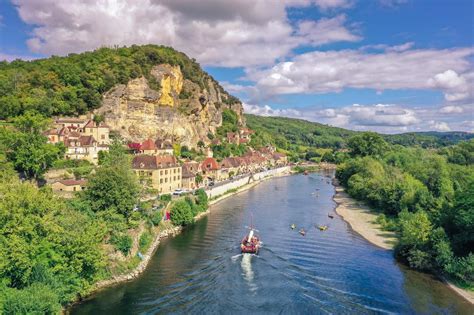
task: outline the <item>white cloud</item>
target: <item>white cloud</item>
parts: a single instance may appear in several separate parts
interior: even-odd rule
[[[439,88],[445,91],[445,99],[448,101],[457,101],[465,99],[469,97],[469,87],[467,81],[464,77],[459,75],[456,71],[449,69],[442,73],[436,74],[433,78],[429,79],[428,84],[437,88]]]
[[[430,121],[430,126],[433,130],[437,131],[441,131],[445,132],[447,131],[451,131],[451,129],[447,123],[446,122]]]
[[[464,112],[464,111],[463,107],[459,106],[449,105],[451,106],[446,106],[441,108],[439,111],[440,113],[447,114],[459,114]]]
[[[371,130],[384,133],[396,133],[412,131],[427,131],[431,130],[440,131],[448,131],[453,130],[466,131],[470,131],[474,130],[474,121],[460,121],[456,117],[457,113],[442,113],[434,107],[412,108],[408,106],[392,104],[385,104],[363,105],[355,104],[338,108],[300,108],[296,109],[290,108],[274,108],[267,105],[261,106],[244,104],[244,108],[245,112],[264,116],[281,116],[297,118],[313,121],[329,125],[355,130]]]
[[[347,29],[344,25],[346,21],[346,16],[342,14],[332,18],[323,18],[317,21],[312,21],[306,20],[299,23],[297,34],[305,39],[308,44],[315,46],[326,44],[332,42],[346,41],[353,42],[361,40],[361,37],[357,36]]]
[[[353,1],[349,0],[285,0],[285,3],[290,6],[304,6],[315,5],[324,11],[325,10],[341,8],[348,8],[352,6],[353,5]]]
[[[243,102],[244,111],[249,114],[253,114],[263,116],[276,116],[295,117],[299,117],[301,113],[297,110],[293,109],[275,109],[267,105],[261,106],[244,103]]]
[[[349,5],[349,1],[337,0],[295,1],[245,0],[222,1],[218,0],[117,0],[113,1],[71,0],[67,1],[45,0],[13,0],[23,21],[33,26],[32,36],[27,42],[29,48],[35,53],[60,55],[94,49],[101,46],[140,44],[159,44],[171,46],[186,53],[203,64],[233,67],[238,66],[259,66],[272,64],[276,60],[285,57],[296,47],[310,43],[318,45],[335,41],[356,40],[344,26],[345,16],[305,23],[315,23],[322,32],[317,34],[305,27],[304,34],[297,35],[287,16],[286,10],[287,6],[317,6],[321,9],[332,9]],[[335,27],[335,31],[327,32],[330,25]]]
[[[420,122],[414,111],[393,105],[381,104],[367,106],[363,106],[356,104],[352,105],[354,106],[342,108],[339,113],[349,116],[349,122],[355,125],[366,126],[387,126],[391,127],[410,126]]]
[[[474,76],[470,72],[472,67],[467,57],[474,55],[474,48],[455,48],[439,50],[432,49],[418,50],[390,51],[382,53],[369,53],[359,50],[324,51],[316,51],[298,55],[291,60],[279,63],[268,69],[251,71],[247,72],[247,78],[256,82],[257,87],[264,96],[298,93],[319,93],[338,92],[345,88],[371,88],[380,91],[387,89],[437,89],[443,91],[447,100],[452,101],[468,98],[468,86],[474,82]]]

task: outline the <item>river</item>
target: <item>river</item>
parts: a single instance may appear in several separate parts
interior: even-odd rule
[[[395,261],[392,252],[381,249],[369,243],[354,231],[336,213],[332,220],[326,215],[333,212],[335,205],[332,199],[334,188],[325,173],[313,173],[308,176],[298,175],[277,178],[266,181],[245,192],[228,198],[213,206],[210,214],[176,237],[162,241],[146,271],[137,279],[102,290],[69,310],[73,314],[152,314],[159,313],[208,314],[212,313],[227,314],[241,313],[354,314],[400,313],[407,314],[473,314],[474,310],[471,305],[441,283],[430,276],[409,270]],[[246,232],[245,226],[250,223],[251,214],[264,244],[258,256],[239,255],[239,242]],[[322,232],[315,228],[315,224],[328,224],[329,230]],[[297,231],[301,226],[307,230],[306,236],[301,236]],[[289,229],[292,222],[299,227],[295,230]]]

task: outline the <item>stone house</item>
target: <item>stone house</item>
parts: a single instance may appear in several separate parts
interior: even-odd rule
[[[80,130],[80,132],[86,136],[93,136],[96,141],[102,146],[110,144],[110,128],[103,122],[98,123],[100,124],[96,124],[93,120],[89,120]]]
[[[98,164],[98,151],[108,151],[108,146],[110,142],[110,128],[103,122],[96,124],[92,119],[73,118],[69,118],[59,118],[55,120],[53,128],[45,132],[44,135],[48,138],[48,142],[55,144],[61,142],[66,146],[65,159],[82,159],[87,160],[94,164]]]
[[[286,165],[288,163],[288,159],[286,154],[277,152],[273,153],[273,156],[272,156],[275,162],[275,165],[282,166],[282,165]]]
[[[53,192],[64,195],[65,196],[71,196],[76,192],[86,189],[87,180],[78,180],[69,179],[65,180],[61,180],[54,182],[51,186]]]
[[[156,156],[152,155],[136,155],[132,161],[132,167],[139,179],[140,183],[141,183],[155,189],[161,194],[166,194],[182,187],[182,168],[178,163],[175,157],[171,155],[160,155]]]
[[[212,180],[217,181],[221,179],[221,175],[220,168],[218,162],[213,158],[209,157],[205,159],[204,159],[202,163],[201,164],[201,168],[203,176],[204,177],[210,178]]]
[[[94,164],[98,164],[98,155],[99,151],[108,151],[109,148],[108,145],[102,144],[97,143],[93,136],[89,135],[89,136],[80,135],[76,132],[71,132],[64,142],[66,148],[65,157],[66,159],[79,160],[86,160]]]
[[[138,153],[142,154],[153,155],[173,155],[174,153],[172,143],[169,141],[164,141],[159,139],[155,141],[152,140],[152,139],[148,139],[143,142],[140,145],[138,149]]]
[[[222,160],[220,164],[221,170],[226,170],[228,176],[233,176],[238,174],[241,173],[240,164],[239,159],[235,157],[227,157]]]

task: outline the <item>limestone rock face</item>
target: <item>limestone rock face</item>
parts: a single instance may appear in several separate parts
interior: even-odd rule
[[[234,110],[239,116],[240,124],[244,125],[242,103],[229,95],[210,77],[206,75],[207,81],[201,85],[184,78],[179,66],[174,66],[163,64],[154,67],[151,71],[151,75],[159,85],[159,91],[152,89],[147,79],[143,77],[131,80],[125,85],[118,85],[103,95],[103,105],[96,112],[104,115],[107,123],[113,130],[121,134],[125,139],[133,141],[142,141],[148,138],[154,139],[158,137],[171,139],[177,143],[191,147],[196,147],[199,140],[208,143],[207,133],[215,133],[217,127],[222,124],[222,111],[224,107]]]

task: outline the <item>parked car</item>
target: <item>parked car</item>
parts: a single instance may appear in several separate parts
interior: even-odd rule
[[[179,195],[177,196],[184,194],[185,192],[185,191],[181,189],[177,189],[171,194],[175,195]]]
[[[210,187],[214,186],[215,184],[213,181],[211,182],[209,182],[208,185]]]

